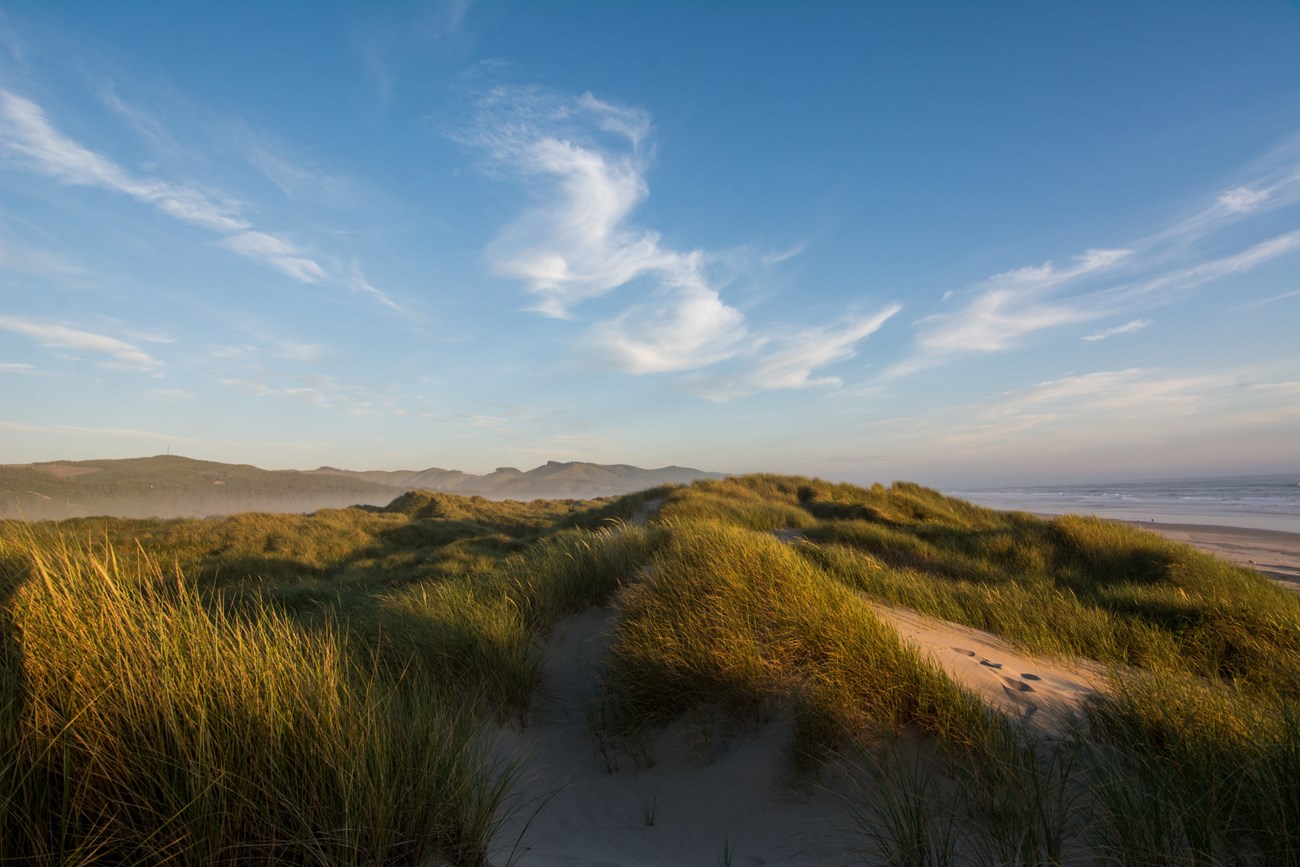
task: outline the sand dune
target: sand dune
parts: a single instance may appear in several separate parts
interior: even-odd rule
[[[584,709],[596,694],[598,668],[610,635],[613,611],[599,608],[570,619],[557,630],[546,650],[545,681],[548,695],[525,729],[514,725],[502,731],[499,756],[523,761],[524,779],[519,795],[522,808],[497,837],[497,864],[512,856],[517,865],[738,865],[816,865],[842,863],[842,843],[834,828],[839,803],[827,788],[792,784],[786,752],[791,727],[780,717],[748,730],[729,731],[726,738],[706,738],[702,724],[686,718],[657,733],[647,748],[654,764],[638,763],[622,749],[607,763],[588,730]]]
[[[1078,715],[1083,702],[1103,688],[1106,674],[1100,667],[1080,661],[1052,661],[1030,657],[995,635],[907,610],[874,603],[877,613],[895,625],[901,636],[939,664],[953,680],[968,688],[988,704],[1011,718],[1047,734],[1062,734]]]

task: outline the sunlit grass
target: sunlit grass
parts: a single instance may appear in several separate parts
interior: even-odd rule
[[[494,769],[470,719],[440,700],[415,674],[390,680],[358,667],[347,651],[347,636],[326,628],[307,632],[270,607],[230,615],[204,601],[179,573],[169,573],[144,555],[125,568],[112,549],[6,543],[3,617],[5,701],[0,748],[0,811],[7,857],[35,865],[83,862],[209,864],[255,860],[261,863],[420,864],[437,855],[462,864],[481,863],[511,777]]]
[[[614,743],[646,760],[653,729],[686,714],[721,715],[744,725],[789,715],[793,769],[815,777],[826,761],[865,784],[848,802],[867,856],[903,863],[1055,863],[1075,857],[1103,864],[1298,863],[1300,847],[1300,599],[1256,575],[1129,526],[1093,519],[992,512],[905,482],[866,488],[795,477],[760,475],[661,488],[607,501],[508,503],[414,491],[385,508],[327,510],[308,516],[250,514],[200,521],[81,519],[48,526],[0,523],[0,856],[26,863],[482,863],[507,806],[511,772],[488,761],[482,734],[510,716],[528,722],[546,688],[540,660],[552,626],[593,606],[611,606],[613,636],[598,702],[584,710],[612,769]],[[962,690],[875,612],[880,602],[997,633],[1033,653],[1110,666],[1116,685],[1090,705],[1080,730],[1047,738],[1012,725]]]

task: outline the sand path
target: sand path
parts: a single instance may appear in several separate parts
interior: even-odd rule
[[[499,732],[498,759],[520,762],[523,774],[517,793],[517,810],[495,837],[494,865],[606,865],[612,867],[751,865],[832,865],[862,862],[848,850],[841,831],[843,807],[835,792],[843,783],[827,777],[817,786],[795,786],[786,752],[791,733],[790,720],[779,713],[767,723],[717,736],[715,724],[688,715],[653,735],[640,762],[621,749],[602,750],[588,728],[589,709],[599,690],[598,676],[614,631],[615,611],[597,607],[559,623],[543,649],[543,698],[526,727],[511,725]],[[953,677],[1000,710],[1039,729],[1059,731],[1083,699],[1098,688],[1100,677],[1082,668],[1027,657],[996,636],[908,611],[876,605],[876,609]],[[644,505],[628,523],[641,526],[661,503]],[[798,533],[782,533],[781,537],[794,542]]]
[[[1047,660],[1028,656],[997,635],[873,601],[875,611],[897,628],[902,638],[941,666],[951,679],[971,690],[987,704],[1008,716],[1046,734],[1063,734],[1078,717],[1084,700],[1103,691],[1106,680],[1102,667],[1082,661]]]
[[[599,689],[598,677],[616,624],[613,608],[590,609],[557,625],[544,648],[543,699],[527,727],[509,726],[499,734],[498,759],[520,761],[524,774],[518,790],[518,810],[495,837],[494,865],[601,865],[607,867],[754,865],[832,865],[844,863],[842,839],[829,820],[842,812],[835,796],[825,787],[793,787],[786,752],[792,730],[788,719],[778,718],[750,730],[728,731],[725,738],[712,737],[710,722],[687,717],[654,734],[641,762],[615,746],[603,751],[589,730],[588,713]],[[658,499],[643,504],[628,524],[642,527],[665,501]]]
[[[622,750],[613,753],[617,768],[612,771],[589,733],[585,709],[598,690],[597,675],[612,632],[614,611],[601,607],[560,623],[545,649],[544,683],[548,694],[527,728],[509,727],[501,733],[498,757],[522,761],[525,776],[519,790],[520,810],[495,838],[494,865],[605,865],[609,867],[663,865],[832,865],[843,862],[840,839],[828,819],[840,813],[839,802],[829,792],[816,788],[802,794],[791,785],[785,751],[791,730],[782,719],[705,743],[701,725],[687,717],[657,733],[649,747],[654,766],[641,766]]]

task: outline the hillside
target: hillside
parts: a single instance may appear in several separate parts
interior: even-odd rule
[[[1260,576],[1137,528],[1093,518],[994,512],[907,482],[866,488],[781,476],[749,476],[659,488],[605,501],[506,501],[414,490],[379,508],[168,521],[83,519],[54,524],[0,523],[0,831],[17,863],[228,865],[258,863],[521,865],[909,864],[1300,865],[1300,597]]]
[[[126,460],[65,461],[19,465],[0,465],[0,518],[51,520],[93,515],[139,518],[197,517],[255,511],[297,513],[356,505],[383,506],[404,490],[424,489],[499,499],[586,499],[623,494],[665,483],[682,483],[721,476],[681,467],[648,470],[630,466],[551,462],[528,472],[503,467],[485,476],[435,468],[417,471],[351,471],[327,467],[309,471],[282,470],[270,471],[247,465],[232,465],[168,455]]]

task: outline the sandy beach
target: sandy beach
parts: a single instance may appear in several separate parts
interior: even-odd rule
[[[1177,524],[1154,522],[1131,522],[1136,526],[1159,534],[1174,541],[1185,543],[1234,563],[1249,567],[1300,590],[1300,533],[1210,525]]]

